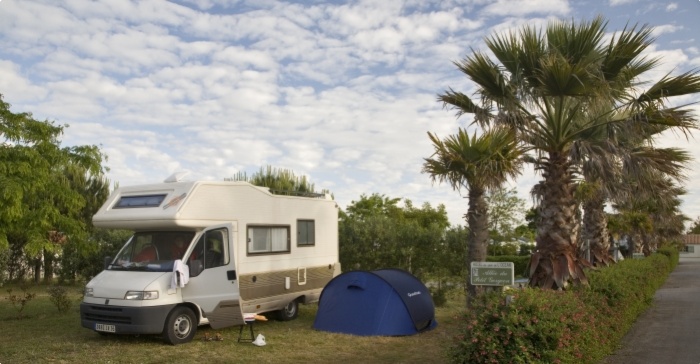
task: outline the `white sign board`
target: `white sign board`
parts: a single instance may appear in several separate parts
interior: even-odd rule
[[[514,283],[514,262],[471,262],[470,273],[470,281],[472,285],[500,286],[513,285]]]

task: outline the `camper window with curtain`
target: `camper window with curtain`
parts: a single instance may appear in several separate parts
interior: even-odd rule
[[[249,226],[247,230],[248,235],[247,238],[247,249],[249,254],[290,252],[289,235],[290,230],[288,226]]]

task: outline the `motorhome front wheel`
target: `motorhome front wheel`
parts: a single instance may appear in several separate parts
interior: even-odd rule
[[[197,325],[195,320],[195,316],[191,309],[181,306],[173,309],[171,313],[170,313],[166,322],[163,335],[165,340],[172,345],[186,343],[192,340],[196,332]]]

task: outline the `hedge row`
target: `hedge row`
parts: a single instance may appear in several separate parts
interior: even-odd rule
[[[591,287],[581,287],[563,291],[544,290],[532,288],[485,295],[476,300],[471,309],[463,315],[461,328],[450,349],[450,360],[455,363],[596,363],[614,350],[636,319],[651,303],[655,292],[664,282],[678,261],[678,252],[666,251],[643,259],[626,260],[607,268],[587,272]]]
[[[486,259],[487,262],[514,262],[514,276],[525,276],[527,266],[530,260],[530,256],[521,256],[506,255],[502,256],[488,256]]]

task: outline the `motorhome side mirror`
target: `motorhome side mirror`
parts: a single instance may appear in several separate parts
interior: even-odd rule
[[[106,270],[109,266],[112,260],[112,257],[108,256],[107,255],[104,259],[104,264],[103,269]]]
[[[202,272],[204,268],[201,260],[193,260],[189,262],[190,273],[190,277],[194,277],[198,276]]]

